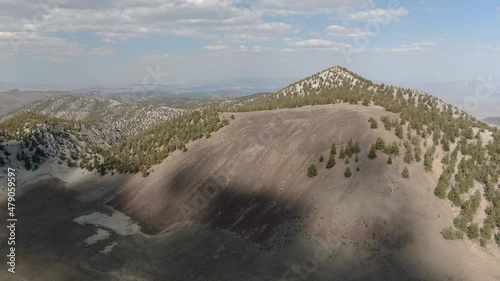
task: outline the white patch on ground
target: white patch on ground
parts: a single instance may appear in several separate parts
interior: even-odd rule
[[[94,225],[98,227],[105,227],[114,231],[120,235],[124,236],[131,235],[139,231],[140,227],[132,222],[128,217],[121,213],[114,213],[110,216],[103,213],[96,212],[76,218],[73,221],[81,225],[89,224]]]
[[[85,241],[87,245],[91,245],[96,243],[100,241],[108,239],[110,237],[110,233],[107,231],[101,228],[98,228],[96,234],[86,239],[86,241]]]
[[[117,241],[116,241],[111,244],[107,246],[102,250],[99,252],[102,254],[106,254],[111,252],[114,248],[115,247],[119,244]]]

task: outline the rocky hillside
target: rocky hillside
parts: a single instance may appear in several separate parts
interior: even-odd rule
[[[101,130],[89,123],[60,119],[32,113],[22,113],[0,123],[0,166],[6,167],[7,166],[15,168],[21,173],[27,173],[34,172],[45,163],[56,163],[60,165],[66,165],[70,167],[76,167],[80,164],[82,159],[99,159],[102,151],[110,148],[113,140],[117,142],[121,137],[120,133],[109,129]]]
[[[184,113],[184,109],[173,108],[165,106],[149,104],[125,104],[114,100],[94,97],[76,96],[64,96],[62,97],[50,97],[33,103],[20,109],[15,114],[26,112],[31,112],[56,118],[68,120],[95,122],[96,125],[103,129],[112,129],[121,132],[122,136],[121,140],[137,134],[154,125]],[[4,120],[10,117],[8,115]]]

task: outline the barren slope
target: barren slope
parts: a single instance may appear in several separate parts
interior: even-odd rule
[[[176,230],[192,224],[202,224],[233,233],[249,241],[255,242],[275,256],[283,256],[287,265],[300,264],[314,255],[313,241],[323,240],[328,257],[307,273],[308,280],[410,280],[410,276],[419,280],[498,280],[500,276],[500,260],[497,253],[487,253],[468,241],[446,241],[439,232],[451,223],[453,216],[449,203],[438,199],[433,193],[439,171],[429,174],[425,172],[421,164],[409,164],[411,179],[403,179],[400,174],[404,166],[402,156],[395,158],[392,166],[386,163],[388,156],[380,152],[374,161],[367,158],[368,149],[380,136],[388,143],[399,141],[394,134],[381,128],[374,130],[369,128],[368,118],[389,115],[383,108],[341,104],[296,109],[236,114],[236,119],[211,137],[191,143],[186,153],[177,152],[154,168],[150,176],[146,178],[136,175],[123,187],[122,191],[110,204],[138,221],[145,233],[154,234]],[[360,142],[359,164],[352,157],[349,165],[353,174],[351,178],[343,177],[347,164],[338,159],[335,167],[328,171],[318,160],[322,153],[328,160],[330,144],[336,143],[338,148],[350,139]],[[314,163],[318,168],[318,176],[313,178],[306,177],[307,166]],[[298,277],[299,273],[290,273],[287,278]],[[288,275],[286,266],[281,272]],[[436,160],[435,167],[441,166]]]

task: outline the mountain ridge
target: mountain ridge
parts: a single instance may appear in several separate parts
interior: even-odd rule
[[[93,176],[91,183],[78,188],[78,181],[70,183],[81,197],[105,204],[127,215],[143,229],[129,238],[112,234],[106,242],[121,243],[108,254],[115,258],[139,251],[148,257],[175,252],[163,247],[164,239],[189,237],[202,269],[194,275],[185,275],[185,260],[194,257],[173,258],[168,261],[170,274],[180,280],[200,280],[207,265],[216,273],[229,263],[239,272],[255,261],[264,261],[277,267],[259,267],[264,276],[279,279],[289,264],[302,263],[313,251],[312,241],[325,240],[329,258],[309,276],[315,280],[331,280],[340,276],[345,280],[454,280],[458,273],[464,280],[495,280],[500,254],[500,191],[499,187],[500,135],[499,130],[426,93],[372,82],[340,67],[332,67],[288,86],[277,92],[215,103],[186,112],[154,125],[118,143],[106,143],[90,148],[84,145],[95,141],[84,140],[82,135],[105,139],[109,133],[95,129],[95,122],[71,121],[36,115],[0,122],[1,149],[10,165],[19,166],[19,184],[23,184],[23,165],[37,159],[37,154],[51,154],[43,165],[58,165],[62,156],[70,159],[72,176],[83,174]],[[226,245],[227,249],[206,249],[218,235],[227,235],[245,247]],[[164,271],[147,272],[135,269],[131,276],[160,276]],[[229,251],[251,258],[239,265]],[[93,246],[79,249],[88,256],[99,255]],[[107,268],[88,267],[95,273],[108,277]],[[61,148],[45,147],[44,141],[59,143]],[[95,229],[114,229],[100,221]],[[82,216],[90,220],[93,211],[86,209]],[[82,242],[70,237],[68,247]],[[249,275],[231,279],[248,281]],[[31,237],[28,241],[40,241],[41,237]],[[133,238],[149,250],[145,252]],[[72,158],[71,149],[80,152]],[[200,231],[210,235],[200,237]],[[94,211],[105,207],[98,205]]]

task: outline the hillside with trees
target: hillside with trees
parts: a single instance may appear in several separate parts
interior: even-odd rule
[[[382,123],[385,130],[392,131],[404,144],[404,163],[420,162],[428,173],[440,170],[438,165],[442,166],[442,172],[434,192],[440,198],[449,200],[457,208],[461,210],[459,215],[452,224],[459,231],[469,233],[468,237],[478,241],[484,246],[493,238],[500,246],[500,191],[498,186],[500,171],[500,131],[451,105],[445,103],[435,97],[419,91],[381,84],[376,84],[342,67],[334,67],[293,84],[274,94],[261,96],[247,100],[241,107],[227,109],[240,112],[293,108],[323,104],[340,104],[345,103],[368,106],[380,106],[389,112],[398,114],[400,118],[393,120],[385,116],[379,120],[371,117],[369,121],[372,129],[377,129]],[[368,157],[374,160],[377,156],[376,150],[389,150],[379,141],[370,149]],[[486,199],[485,207],[479,211],[478,201],[482,198]],[[474,219],[481,216],[478,212],[485,212],[487,216],[481,222]],[[406,168],[402,173],[403,178],[410,177],[411,173]],[[482,235],[475,235],[477,227]],[[395,150],[398,145],[392,145]],[[445,231],[448,238],[449,231]]]
[[[333,67],[291,85],[276,93],[255,96],[235,102],[221,103],[214,107],[190,111],[162,122],[123,140],[114,128],[104,131],[95,125],[95,120],[69,121],[36,114],[23,113],[0,123],[0,134],[5,140],[15,139],[21,142],[16,157],[26,162],[26,168],[31,169],[49,155],[58,161],[68,161],[68,165],[76,165],[101,174],[114,173],[140,173],[144,176],[148,175],[152,166],[161,163],[174,150],[186,151],[188,142],[202,138],[210,138],[211,134],[229,123],[228,119],[220,117],[219,111],[243,112],[295,108],[325,104],[349,104],[359,106],[383,108],[388,114],[380,117],[372,116],[366,120],[371,130],[382,130],[392,134],[396,140],[386,141],[380,137],[364,152],[367,158],[374,160],[380,158],[390,166],[399,158],[406,165],[398,171],[401,178],[412,179],[412,165],[420,165],[428,173],[438,178],[434,191],[435,196],[449,202],[450,206],[459,210],[459,214],[442,233],[446,237],[468,237],[486,247],[492,240],[500,244],[500,192],[499,188],[500,138],[499,130],[430,95],[414,90],[374,83],[344,68]],[[311,178],[322,174],[321,168],[331,169],[343,162],[347,165],[362,157],[359,146],[352,140],[348,143],[334,143],[319,165],[311,164],[307,173]],[[356,178],[357,166],[347,167],[343,170],[345,178]],[[55,143],[65,149],[53,148]],[[9,160],[4,157],[0,164]]]

